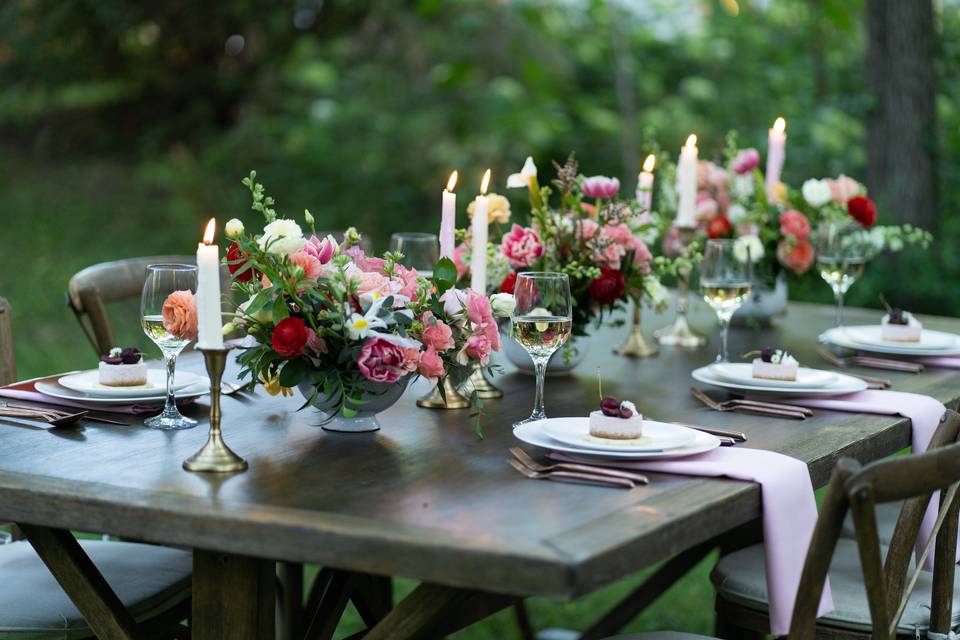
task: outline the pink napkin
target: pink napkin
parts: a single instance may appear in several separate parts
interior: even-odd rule
[[[54,382],[64,374],[52,376],[37,378],[8,385],[0,388],[0,398],[38,402],[52,405],[81,408],[101,412],[133,414],[157,414],[162,408],[155,405],[127,404],[109,404],[91,403],[80,400],[69,400],[48,396],[36,390],[35,383],[43,381]],[[177,400],[178,405],[193,402],[193,398],[182,400]]]
[[[794,458],[770,451],[740,447],[723,447],[703,454],[682,459],[658,461],[616,461],[602,464],[630,470],[642,470],[703,477],[723,477],[760,483],[761,488],[767,586],[772,635],[785,636],[788,632],[794,604],[806,554],[817,520],[817,511],[812,484],[806,464]],[[834,609],[828,580],[819,603],[818,617]],[[551,452],[550,457],[559,460],[585,462],[574,456]],[[589,460],[589,464],[597,464],[597,460]]]
[[[951,368],[956,368],[960,369],[960,356],[924,356],[922,357],[914,357],[908,358],[910,361],[934,367]]]
[[[911,444],[913,452],[920,453],[925,451],[946,409],[943,404],[931,397],[919,394],[885,390],[867,390],[843,396],[831,397],[800,398],[794,397],[779,399],[783,402],[838,411],[887,415],[899,415],[910,419],[912,424]],[[935,494],[925,514],[918,539],[916,552],[918,557],[930,536],[938,514],[939,496]],[[924,568],[932,571],[933,554],[926,561]],[[960,547],[958,547],[958,560],[960,560]]]

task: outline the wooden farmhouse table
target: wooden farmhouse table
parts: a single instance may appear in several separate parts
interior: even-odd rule
[[[206,404],[201,400],[186,412],[201,421],[196,429],[173,432],[144,429],[136,416],[127,428],[88,422],[79,430],[48,430],[0,421],[0,516],[18,523],[101,638],[137,638],[137,629],[67,530],[101,531],[122,537],[194,549],[193,638],[241,640],[274,637],[276,563],[293,575],[300,562],[323,566],[312,594],[308,617],[309,637],[329,637],[349,596],[370,628],[358,638],[438,638],[531,595],[573,599],[667,558],[688,567],[724,534],[758,521],[761,506],[758,485],[739,481],[651,474],[651,484],[632,491],[528,480],[507,465],[514,421],[530,413],[534,381],[510,368],[495,383],[505,391],[504,400],[486,402],[483,440],[475,436],[469,410],[434,411],[417,408],[413,400],[429,389],[424,382],[413,384],[399,402],[380,416],[382,431],[370,434],[330,434],[318,428],[319,416],[313,409],[296,412],[303,399],[267,396],[263,391],[223,398],[223,433],[228,444],[250,462],[248,472],[228,475],[185,473],[180,463],[202,445],[207,435]],[[710,311],[698,308],[693,323],[712,338],[709,346],[695,351],[664,349],[653,359],[627,359],[610,353],[626,334],[626,327],[600,329],[583,346],[588,354],[573,376],[546,380],[547,412],[553,416],[584,415],[598,404],[596,369],[602,367],[604,391],[634,400],[641,412],[654,418],[736,429],[748,435],[746,446],[777,451],[807,462],[814,485],[822,486],[840,455],[870,461],[909,447],[910,421],[898,417],[820,411],[804,422],[709,411],[690,396],[691,370],[712,360],[717,340]],[[783,346],[812,366],[825,366],[813,352],[818,334],[832,324],[834,309],[825,305],[791,304],[787,314],[768,329],[731,329],[731,354],[764,346]],[[921,374],[863,371],[893,379],[893,389],[928,394],[953,407],[960,396],[960,371],[930,368]],[[396,605],[389,600],[389,576],[417,579],[422,585]],[[879,312],[848,309],[848,324],[878,322]],[[960,320],[924,317],[926,327],[960,332]],[[199,354],[184,354],[182,368],[202,372]],[[653,588],[637,597],[651,601],[663,588]],[[288,608],[297,609],[300,593],[286,598]],[[649,325],[666,325],[666,317],[646,317]]]

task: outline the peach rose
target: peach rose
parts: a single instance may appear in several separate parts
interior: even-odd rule
[[[189,290],[173,291],[163,303],[162,310],[163,324],[165,329],[172,335],[180,339],[196,340],[198,331],[197,304],[195,295]]]

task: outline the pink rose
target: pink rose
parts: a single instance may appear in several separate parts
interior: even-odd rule
[[[617,178],[612,178],[600,175],[585,178],[581,188],[584,195],[591,198],[613,198],[618,192],[621,184]]]
[[[795,210],[791,209],[780,213],[780,232],[785,236],[794,236],[797,240],[804,241],[808,239],[811,229],[809,221],[803,214]]]
[[[476,332],[485,336],[491,349],[497,352],[500,348],[500,342],[499,329],[488,298],[484,295],[479,294],[471,289],[468,289],[465,307],[468,318]]]
[[[374,382],[393,383],[398,381],[402,376],[408,372],[407,366],[408,358],[404,348],[381,337],[373,337],[367,339],[364,343],[357,360],[357,366],[361,373],[366,379]]]
[[[501,252],[509,261],[512,267],[530,267],[536,259],[543,255],[544,248],[537,233],[531,229],[522,227],[514,223],[510,232],[502,237]]]
[[[696,211],[696,216],[698,220],[708,220],[716,216],[719,211],[719,206],[716,200],[711,197],[709,193],[701,191],[697,194]]]
[[[838,204],[844,204],[853,197],[862,193],[862,187],[859,182],[845,175],[841,174],[835,180],[827,179],[830,186],[834,202]]]
[[[616,224],[609,224],[604,227],[601,232],[601,236],[612,241],[617,244],[626,248],[632,248],[634,237],[633,233],[627,225],[622,223]]]
[[[455,346],[451,327],[442,321],[434,317],[433,313],[429,311],[421,316],[421,321],[424,326],[422,333],[422,338],[423,342],[427,347],[439,352],[445,351]]]
[[[314,235],[309,238],[302,251],[317,259],[321,265],[329,262],[337,252],[338,245],[335,239],[329,235],[321,240]]]
[[[651,252],[644,242],[638,238],[634,238],[633,246],[634,256],[634,265],[641,267],[641,272],[645,273],[649,273],[650,268],[649,264],[653,257]]]
[[[428,346],[426,350],[420,354],[417,367],[419,373],[426,378],[432,381],[442,377],[445,373],[443,361],[432,346]]]
[[[808,241],[793,242],[785,241],[779,243],[777,250],[778,259],[785,267],[798,274],[802,274],[808,270],[814,261],[814,249],[812,244]]]
[[[469,265],[466,259],[471,249],[465,244],[462,243],[454,249],[453,260],[456,267],[458,280],[462,278],[469,273]]]
[[[592,219],[587,218],[581,220],[576,223],[575,235],[580,240],[588,240],[594,237],[599,229],[599,224]]]
[[[163,303],[162,310],[163,326],[170,334],[179,339],[196,340],[198,329],[197,304],[195,295],[189,290],[172,291]]]
[[[374,271],[360,271],[351,275],[351,279],[356,282],[359,294],[379,294],[384,296],[391,294],[391,282],[386,276]]]
[[[484,366],[488,364],[490,359],[491,345],[486,335],[479,334],[469,337],[465,345],[465,349],[468,356],[473,359],[478,361]]]
[[[316,281],[320,278],[323,272],[322,264],[320,260],[305,250],[302,250],[288,256],[293,266],[298,266],[303,270],[304,276],[307,279]]]
[[[750,172],[760,164],[760,155],[758,150],[754,148],[749,148],[740,151],[733,159],[730,166],[734,172],[741,175]]]

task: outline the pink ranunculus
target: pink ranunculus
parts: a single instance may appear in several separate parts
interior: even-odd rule
[[[785,267],[798,274],[806,272],[811,266],[814,260],[814,250],[813,245],[808,241],[804,240],[795,242],[783,241],[778,245],[777,252],[778,259]]]
[[[618,192],[620,188],[620,182],[616,177],[612,178],[600,175],[596,175],[584,179],[581,189],[584,195],[591,198],[601,198],[608,199],[614,197]]]
[[[502,237],[501,251],[513,267],[530,267],[536,259],[543,255],[544,247],[538,235],[534,230],[513,224],[511,230]]]
[[[443,362],[434,347],[428,346],[426,350],[420,353],[418,364],[418,372],[427,379],[433,381],[443,376],[445,373]]]
[[[308,240],[302,250],[315,258],[322,264],[328,263],[336,253],[338,245],[335,239],[329,235],[322,239],[319,238],[313,234]]]
[[[754,148],[748,148],[740,151],[731,162],[730,167],[734,172],[741,175],[749,172],[760,165],[760,155],[758,150]]]
[[[854,196],[862,194],[862,185],[854,179],[842,174],[835,179],[828,179],[833,199],[837,204],[844,204]]]
[[[181,339],[196,340],[198,330],[198,321],[197,302],[194,293],[188,290],[178,290],[169,294],[162,306],[163,327],[174,337]]]
[[[697,219],[702,221],[711,219],[717,215],[719,211],[719,205],[715,199],[705,192],[699,192],[697,197],[696,208],[696,215]]]
[[[293,266],[298,266],[303,270],[304,276],[307,279],[316,281],[320,278],[323,272],[322,264],[318,258],[304,250],[302,250],[288,256]]]
[[[465,345],[465,349],[468,356],[473,359],[479,361],[482,365],[486,366],[489,362],[491,350],[491,345],[489,340],[486,335],[480,334],[469,337]]]
[[[575,235],[581,241],[590,239],[594,237],[599,229],[599,225],[594,219],[586,218],[576,222]]]
[[[780,213],[780,232],[785,236],[794,236],[797,240],[804,241],[808,239],[811,229],[809,221],[803,214],[795,210],[791,209]]]
[[[434,317],[432,312],[428,311],[420,318],[424,328],[422,332],[422,341],[428,348],[432,348],[438,352],[443,352],[455,346],[451,327],[441,320]]]
[[[469,273],[469,265],[467,258],[470,252],[470,248],[465,244],[461,243],[454,250],[452,258],[457,270],[457,279],[459,280]]]
[[[368,380],[375,382],[393,383],[398,381],[407,372],[407,355],[403,347],[380,337],[371,337],[364,342],[357,360],[357,366],[363,376]]]

